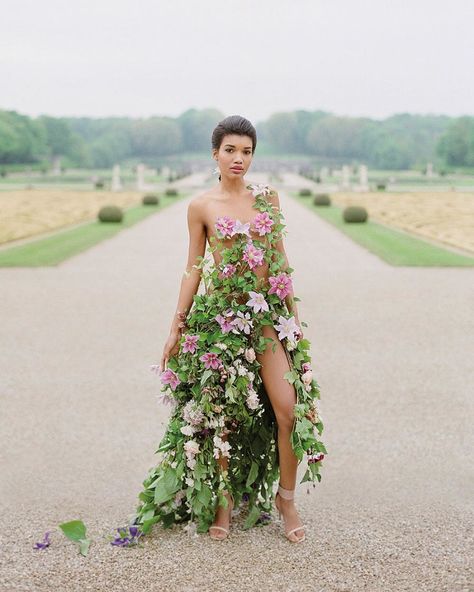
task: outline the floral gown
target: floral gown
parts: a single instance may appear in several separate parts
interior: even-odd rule
[[[222,257],[219,266],[204,267],[208,260],[201,257],[199,265],[206,288],[205,294],[193,296],[193,305],[183,323],[178,353],[169,358],[166,370],[160,374],[162,401],[171,405],[172,410],[165,433],[155,453],[161,455],[160,462],[150,470],[144,481],[133,521],[145,534],[158,521],[166,528],[178,523],[184,523],[198,532],[206,532],[214,520],[217,504],[227,506],[223,490],[233,492],[236,507],[246,501],[249,507],[243,528],[262,524],[264,515],[268,519],[274,497],[273,486],[279,477],[276,419],[260,374],[256,353],[263,353],[271,339],[261,335],[263,325],[273,325],[284,348],[290,369],[283,376],[296,389],[295,420],[290,440],[299,462],[307,455],[307,467],[301,482],[321,480],[320,467],[326,448],[319,438],[324,428],[317,402],[320,397],[319,386],[312,373],[309,340],[301,338],[299,329],[285,302],[291,282],[291,268],[283,269],[284,257],[274,246],[286,233],[281,210],[276,211],[267,197],[272,192],[267,185],[249,185],[255,199],[253,207],[259,211],[252,223],[262,240],[250,239],[249,225],[225,216],[216,220],[216,235],[211,238],[211,252],[218,248]],[[268,281],[258,277],[253,270],[265,261],[269,265]],[[218,463],[219,454],[228,457],[228,470],[223,470]],[[222,239],[237,235],[230,249],[222,247]],[[159,372],[158,364],[150,369]]]

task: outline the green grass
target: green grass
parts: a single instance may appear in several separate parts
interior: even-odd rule
[[[342,209],[336,206],[313,206],[312,197],[301,197],[295,192],[290,194],[296,198],[321,217],[332,224],[356,242],[388,263],[395,266],[446,267],[467,267],[474,266],[474,258],[453,252],[425,241],[416,237],[369,220],[364,223],[345,223],[342,217]]]
[[[171,204],[187,196],[187,193],[181,193],[176,197],[160,196],[160,204],[156,206],[151,205],[147,206],[142,205],[134,206],[125,210],[123,219],[121,223],[103,223],[96,220],[65,230],[59,230],[55,234],[23,244],[0,250],[0,267],[29,267],[54,266],[79,253],[118,233],[123,229],[132,226],[149,216],[156,213]]]

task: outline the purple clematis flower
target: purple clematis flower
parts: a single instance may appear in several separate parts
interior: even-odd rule
[[[116,529],[120,536],[114,537],[116,538],[110,543],[115,546],[125,547],[137,544],[139,539],[143,534],[138,526],[133,525],[128,527],[120,527]]]
[[[44,536],[43,541],[40,542],[36,542],[33,548],[36,549],[44,549],[50,546],[50,540],[49,536],[51,531],[47,531]]]

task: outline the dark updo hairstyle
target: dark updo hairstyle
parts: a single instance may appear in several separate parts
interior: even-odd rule
[[[219,150],[225,135],[230,134],[244,135],[249,136],[252,140],[252,154],[254,154],[257,143],[257,136],[255,128],[249,120],[239,115],[231,115],[220,121],[213,131],[211,140],[213,149]],[[221,181],[221,175],[219,175],[219,181]]]

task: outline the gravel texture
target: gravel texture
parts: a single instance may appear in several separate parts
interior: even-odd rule
[[[403,268],[389,266],[285,195],[284,184],[274,184],[279,190],[288,232],[286,243],[302,320],[308,323],[305,334],[312,343],[313,365],[322,393],[323,439],[329,452],[322,465],[322,481],[307,492],[306,485],[298,485],[296,502],[308,531],[303,544],[287,542],[277,521],[246,531],[241,529],[246,508],[236,511],[229,540],[218,542],[205,535],[191,537],[178,526],[166,531],[159,526],[136,548],[115,548],[105,539],[133,513],[142,479],[155,461],[154,452],[165,428],[168,409],[156,403],[160,383],[148,367],[159,360],[176,302],[187,255],[186,199],[53,268],[0,268],[1,320],[0,393],[0,522],[0,591],[152,590],[181,591],[406,591],[473,591],[473,441],[472,434],[474,367],[474,269],[464,268]],[[56,525],[74,519],[83,520],[93,541],[87,557],[82,556]],[[49,549],[33,550],[46,530],[53,530]],[[250,174],[249,181],[261,182],[265,178]]]

